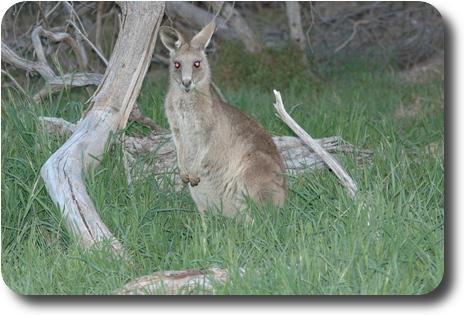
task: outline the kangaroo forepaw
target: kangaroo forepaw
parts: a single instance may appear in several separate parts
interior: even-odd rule
[[[189,183],[190,179],[189,181],[189,176],[185,174],[181,174],[183,173],[179,174],[183,183]]]
[[[195,176],[197,177],[190,178],[190,183],[192,187],[197,186],[199,184],[200,180],[199,176]]]
[[[198,185],[200,181],[200,180],[199,176],[196,176],[192,177],[188,175],[184,174],[179,174],[183,183],[191,183],[189,184],[193,187]]]

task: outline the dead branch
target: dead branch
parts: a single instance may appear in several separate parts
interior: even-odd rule
[[[25,59],[19,56],[14,52],[2,40],[2,61],[9,63],[17,67],[33,73],[39,73],[50,85],[50,90],[45,86],[40,92],[34,96],[34,100],[39,104],[50,92],[54,93],[58,91],[64,86],[70,87],[79,86],[99,85],[102,76],[98,74],[86,73],[65,74],[64,76],[57,76],[49,65],[45,55],[44,49],[39,36],[44,36],[56,41],[66,41],[72,48],[77,57],[78,62],[80,66],[84,71],[90,69],[86,64],[79,48],[75,40],[67,33],[54,33],[46,30],[39,26],[32,33],[31,37],[37,57],[37,61],[33,62]],[[88,90],[90,96],[93,94],[93,90]]]
[[[300,138],[288,136],[272,136],[273,139],[286,164],[287,172],[291,174],[298,175],[307,172],[311,170],[322,169],[326,167],[325,161],[315,152],[313,148]],[[361,150],[354,148],[354,146],[345,141],[340,136],[333,136],[324,138],[316,139],[314,141],[327,152],[334,156],[349,153],[354,153],[356,156],[359,164],[363,164],[363,159],[369,162],[372,154],[369,150]]]
[[[40,36],[43,36],[57,42],[66,41],[72,49],[77,59],[77,62],[79,66],[83,71],[88,72],[91,70],[86,62],[87,58],[85,54],[85,50],[81,49],[75,40],[67,33],[54,33],[45,29],[39,25],[32,33],[31,38],[33,42],[35,50],[37,54],[38,58],[41,62],[48,63],[45,57],[44,50],[42,44],[40,40]],[[90,97],[94,91],[87,85],[86,88]]]
[[[49,85],[44,87],[33,97],[35,101],[39,104],[51,94],[61,91],[64,87],[68,88],[77,87],[86,87],[90,85],[99,85],[102,79],[103,75],[99,74],[91,73],[69,73],[60,77],[58,76],[49,79]]]
[[[88,43],[91,48],[95,51],[100,58],[106,67],[107,65],[108,67],[108,62],[101,52],[102,51],[101,47],[99,48],[96,47],[81,31],[74,22],[70,21],[67,21],[75,28],[76,36],[80,37]],[[97,38],[97,44],[98,42],[99,38],[98,40]]]
[[[41,61],[46,62],[46,60],[44,52],[43,47],[40,40],[40,36],[43,36],[53,40],[53,41],[58,42],[64,41],[68,43],[76,56],[78,64],[83,71],[90,71],[90,69],[84,60],[84,57],[76,41],[67,33],[54,33],[45,29],[39,25],[32,33],[31,37],[34,44],[35,50],[38,56]],[[39,57],[40,52],[40,59]]]
[[[39,117],[39,121],[41,121],[46,132],[50,135],[57,134],[67,136],[71,136],[77,128],[77,125],[69,122],[61,118],[51,117]]]
[[[36,62],[30,61],[19,56],[9,48],[2,39],[1,54],[2,61],[8,62],[16,67],[20,68],[35,74],[39,73],[42,77],[47,78],[51,78],[55,77],[55,74],[48,64],[48,63],[44,57],[43,52],[44,51],[37,53],[38,59]],[[38,57],[42,55],[45,60],[42,60]]]
[[[56,41],[66,41],[72,48],[77,57],[78,62],[80,67],[86,71],[90,69],[85,61],[86,57],[77,43],[68,33],[54,33],[46,30],[39,26],[32,33],[31,37],[37,56],[37,61],[33,62],[19,56],[14,52],[2,40],[2,61],[9,63],[17,67],[33,73],[39,73],[49,84],[45,86],[37,93],[33,97],[34,101],[39,104],[50,95],[61,91],[64,87],[68,88],[79,87],[88,87],[93,85],[97,86],[102,82],[103,75],[95,73],[85,72],[69,73],[59,76],[54,73],[46,58],[43,46],[40,40],[40,36],[44,36]],[[135,105],[129,117],[129,121],[134,120],[146,125],[154,132],[163,132],[164,130],[139,110],[138,105]],[[98,50],[87,38],[73,22],[69,21],[76,31],[76,36],[81,36],[97,53],[105,64],[108,65],[108,61],[104,58]],[[8,72],[2,70],[12,81],[22,94],[27,95],[26,91],[16,82]],[[93,95],[93,90],[88,90],[89,95]]]
[[[21,93],[25,96],[28,96],[27,92],[22,88],[22,87],[10,73],[4,70],[1,70],[1,73],[5,75],[10,79],[13,84],[19,91]]]
[[[143,125],[149,127],[152,132],[159,133],[163,133],[168,131],[157,124],[151,119],[148,117],[142,112],[140,110],[137,102],[136,102],[128,118],[128,121],[136,121]]]
[[[356,21],[353,25],[353,29],[352,33],[349,38],[338,47],[334,50],[334,53],[337,53],[344,48],[352,41],[356,34],[358,25],[363,24],[368,24],[369,22],[370,21],[361,20],[360,21]]]
[[[115,291],[115,294],[122,295],[160,294],[192,294],[205,293],[209,294],[214,293],[214,283],[223,284],[227,279],[228,272],[224,269],[212,266],[212,267],[183,270],[173,270],[157,272],[150,275],[140,277],[126,284],[122,289]],[[243,272],[243,268],[239,271]]]
[[[276,102],[273,106],[276,108],[277,114],[276,115],[286,123],[305,143],[309,145],[311,149],[315,152],[328,165],[337,176],[340,180],[343,186],[345,186],[348,191],[349,196],[355,199],[355,196],[357,189],[355,182],[351,178],[342,168],[336,160],[316,141],[308,134],[289,116],[284,107],[280,93],[274,89],[274,93],[276,98]]]

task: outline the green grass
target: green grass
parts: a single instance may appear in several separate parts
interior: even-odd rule
[[[154,174],[144,174],[140,180],[128,186],[118,145],[113,145],[101,158],[101,166],[85,175],[88,191],[102,219],[130,253],[135,264],[131,265],[103,250],[83,251],[64,226],[63,220],[47,193],[39,173],[41,166],[65,140],[62,136],[49,136],[40,132],[38,116],[55,116],[76,122],[85,106],[81,90],[66,91],[41,106],[31,104],[12,89],[2,91],[2,148],[1,163],[2,277],[12,290],[22,294],[109,294],[136,277],[162,270],[195,268],[214,264],[231,270],[233,276],[226,284],[217,286],[217,294],[301,294],[320,295],[331,294],[408,295],[425,294],[435,289],[442,279],[444,266],[444,158],[442,149],[444,141],[443,81],[431,79],[424,83],[401,82],[393,73],[357,67],[355,63],[346,67],[352,71],[331,75],[327,82],[292,79],[291,68],[273,85],[268,68],[241,82],[239,77],[216,78],[230,104],[255,116],[271,133],[293,135],[292,131],[274,115],[272,88],[281,90],[284,103],[296,121],[315,138],[338,135],[355,146],[373,151],[373,162],[359,167],[350,153],[339,161],[357,183],[360,195],[356,201],[351,200],[331,172],[324,170],[291,177],[287,202],[284,209],[268,208],[266,214],[255,213],[254,225],[240,224],[230,219],[211,217],[203,224],[188,193],[158,187]],[[162,108],[166,79],[147,79],[139,98],[141,108],[160,125],[167,127]],[[127,132],[146,128],[132,123]],[[263,86],[258,83],[263,76],[270,80]],[[432,144],[437,148],[432,154],[425,149]],[[243,277],[237,276],[240,266],[246,269]],[[234,64],[224,57],[219,62]],[[402,106],[410,111],[399,111]]]

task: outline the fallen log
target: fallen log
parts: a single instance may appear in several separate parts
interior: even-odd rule
[[[126,171],[130,174],[132,180],[142,179],[147,174],[159,174],[158,178],[160,186],[163,186],[163,180],[169,177],[169,182],[174,183],[175,190],[179,191],[184,185],[177,173],[172,171],[177,168],[176,155],[176,148],[170,131],[160,132],[161,133],[150,132],[148,135],[135,137],[125,136],[123,145],[126,161]],[[313,171],[317,169],[322,169],[327,168],[326,162],[306,143],[301,139],[297,137],[287,136],[272,136],[279,152],[282,156],[286,165],[288,174],[297,175]],[[333,136],[314,140],[317,144],[334,157],[350,154],[354,154],[357,158],[360,164],[364,161],[369,162],[372,154],[369,150],[364,150],[358,149],[338,136]],[[46,117],[41,117],[44,127],[47,132],[71,135],[77,126],[62,119]],[[154,162],[149,164],[140,165],[140,156],[146,156],[152,154]]]

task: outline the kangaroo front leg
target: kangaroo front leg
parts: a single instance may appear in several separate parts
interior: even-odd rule
[[[191,186],[193,187],[198,185],[200,181],[200,168],[202,160],[203,160],[204,154],[201,156],[197,153],[195,160],[194,160],[190,170],[189,176],[188,176]]]
[[[185,151],[184,146],[180,140],[180,136],[179,129],[177,128],[173,128],[174,137],[174,141],[177,149],[177,164],[179,172],[179,174],[181,178],[184,183],[188,183],[189,182],[189,178],[188,171],[185,165]]]
[[[198,185],[200,181],[200,173],[201,163],[202,163],[205,156],[209,150],[210,145],[210,141],[206,141],[208,142],[203,146],[199,147],[198,146],[197,153],[190,169],[189,178],[190,183],[192,187]]]
[[[184,165],[183,163],[179,163],[178,161],[179,176],[180,174],[181,179],[184,183],[188,183],[190,181],[189,178],[190,177],[188,171]],[[179,162],[179,159],[178,160]]]
[[[183,145],[179,145],[178,148],[178,166],[179,174],[181,178],[184,183],[188,183],[190,180],[189,172],[185,165],[185,152],[184,147]]]

